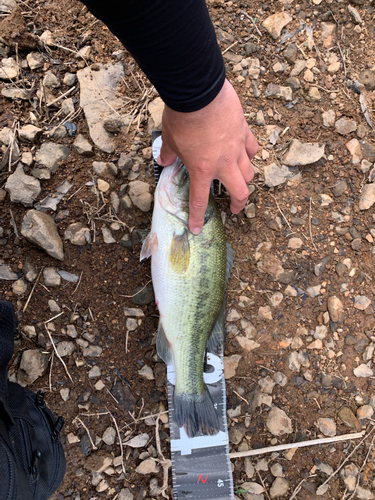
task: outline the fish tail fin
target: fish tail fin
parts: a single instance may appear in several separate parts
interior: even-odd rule
[[[198,434],[209,435],[216,435],[219,431],[219,420],[210,393],[205,385],[203,393],[197,394],[193,394],[179,393],[175,391],[174,398],[174,405],[176,421],[179,427],[183,427],[187,435],[192,438]]]

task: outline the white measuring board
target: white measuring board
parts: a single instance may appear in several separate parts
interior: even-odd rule
[[[234,494],[232,472],[229,454],[229,443],[226,414],[226,398],[223,359],[223,352],[207,353],[207,364],[209,368],[204,375],[204,379],[216,409],[219,421],[219,431],[216,435],[210,436],[199,435],[193,438],[188,437],[183,428],[179,428],[176,422],[173,401],[175,378],[174,365],[169,365],[167,369],[167,385],[172,467],[173,495],[175,500],[234,500]],[[162,168],[156,163],[162,143],[160,132],[152,132],[152,146],[154,165],[155,181],[157,185]]]

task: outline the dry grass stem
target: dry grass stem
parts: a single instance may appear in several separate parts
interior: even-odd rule
[[[122,440],[120,434],[119,428],[116,420],[110,411],[106,408],[115,426],[119,441],[121,457],[121,464],[123,473],[126,474],[126,472],[124,462],[124,453]]]
[[[303,482],[305,482],[305,479],[302,479],[297,486],[293,492],[289,500],[293,500],[295,499],[297,495],[300,491],[302,487]]]
[[[273,196],[274,199],[277,207],[280,213],[293,234],[295,234],[292,229],[292,228],[290,224],[280,207],[275,196]]]
[[[348,440],[353,439],[358,439],[362,437],[365,431],[362,432],[338,436],[327,438],[316,439],[308,441],[298,442],[279,445],[263,448],[252,450],[246,450],[248,451],[230,453],[230,458],[238,458],[250,456],[255,456],[263,454],[287,450],[292,449],[305,447],[326,444]],[[361,443],[364,441],[362,439]]]
[[[12,210],[10,208],[10,214],[11,220],[10,222],[14,230],[15,234],[17,238],[20,238],[20,234],[19,234],[17,226]]]
[[[55,99],[49,103],[46,104],[47,107],[49,107],[58,102],[64,98],[76,89],[76,86],[74,86],[71,88],[66,92]]]
[[[313,239],[312,232],[311,216],[311,212],[312,202],[311,197],[310,195],[309,204],[309,230],[311,242],[315,250],[315,251],[319,251],[318,250],[315,243]]]
[[[73,423],[74,423],[78,426],[76,421],[78,421],[86,431],[88,435],[90,442],[94,451],[98,449],[95,445],[91,437],[89,430],[82,420],[77,416],[73,421]]]
[[[238,41],[237,41],[233,43],[222,52],[222,56],[223,55],[227,52],[233,47],[238,44]]]
[[[155,429],[155,433],[157,449],[159,457],[160,457],[158,461],[163,468],[163,483],[161,487],[161,494],[164,498],[169,499],[169,495],[165,492],[168,490],[168,471],[172,464],[170,459],[165,459],[161,449],[161,445],[159,431],[159,425],[160,413],[159,413],[156,420]]]
[[[52,386],[51,382],[52,376],[52,372],[54,356],[54,351],[52,351],[51,360],[51,362],[49,374],[49,389],[51,393],[52,391]]]
[[[124,295],[120,295],[121,297],[128,298],[132,298],[134,297],[143,291],[149,283],[151,283],[152,280],[149,280],[143,288],[133,295],[128,296]]]
[[[45,329],[48,335],[56,355],[61,362],[64,368],[67,375],[72,383],[74,383],[74,382],[69,372],[65,363],[59,354],[56,348],[55,344],[51,335],[45,323],[45,325],[44,323]]]
[[[31,291],[23,309],[23,313],[25,312],[27,308],[31,298],[37,285],[44,267],[42,267],[36,279]]]
[[[374,435],[371,441],[368,451],[361,467],[358,474],[357,479],[356,486],[354,491],[352,494],[348,499],[348,500],[352,500],[352,499],[355,495],[359,485],[359,481],[361,476],[361,472],[362,472],[368,460],[370,454],[372,450],[375,438],[375,435]]]
[[[77,290],[81,282],[82,277],[83,273],[83,271],[81,271],[78,282],[76,287],[72,293],[71,295],[73,295]]]
[[[362,444],[369,435],[373,432],[375,428],[374,424],[372,424],[373,426],[371,430],[367,433],[359,443],[340,465],[325,481],[322,485],[320,485],[317,491],[321,488],[325,488],[323,487],[336,475],[355,452]],[[360,434],[364,435],[363,434],[363,431],[362,433],[357,433],[358,437],[363,437],[358,435]],[[353,437],[351,438],[347,438],[349,439],[353,439]],[[330,439],[334,439],[332,438],[327,438]],[[349,436],[351,435],[346,435]]]
[[[262,37],[262,34],[256,24],[254,20],[246,11],[242,10],[241,9],[241,13],[245,15],[253,24],[256,29],[256,30],[260,37],[261,35]]]
[[[248,404],[250,403],[237,392],[234,390],[232,391],[242,400],[246,403]]]
[[[261,476],[260,472],[258,471],[257,470],[257,474],[261,482],[264,489],[264,493],[265,493],[268,499],[269,500],[271,500],[266,488],[265,484],[262,477]]]

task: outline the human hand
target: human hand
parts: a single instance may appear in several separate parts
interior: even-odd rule
[[[250,161],[258,151],[259,146],[244,117],[242,106],[234,89],[226,79],[223,87],[217,96],[209,105],[195,112],[185,113],[175,111],[165,105],[162,124],[162,146],[158,160],[159,165],[170,166],[178,156],[188,169],[190,177],[189,228],[194,234],[198,234],[202,229],[212,180],[217,179],[223,183],[231,198],[231,212],[237,214],[245,207],[249,193],[247,185],[255,175]]]

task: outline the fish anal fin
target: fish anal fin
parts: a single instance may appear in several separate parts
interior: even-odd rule
[[[207,342],[207,351],[216,354],[223,348],[225,340],[225,322],[226,302],[226,298],[225,296],[222,305],[220,309],[217,317],[216,322],[212,330]]]
[[[173,354],[170,343],[168,341],[163,328],[161,322],[159,321],[158,331],[156,343],[157,352],[160,358],[168,365],[173,364]]]
[[[170,251],[169,261],[171,265],[175,272],[179,273],[183,273],[188,269],[190,260],[190,247],[188,237],[189,231],[185,228],[181,235],[174,234],[172,239]]]
[[[157,250],[158,246],[158,241],[157,234],[155,233],[150,232],[144,241],[142,247],[140,255],[140,261],[151,256]]]

